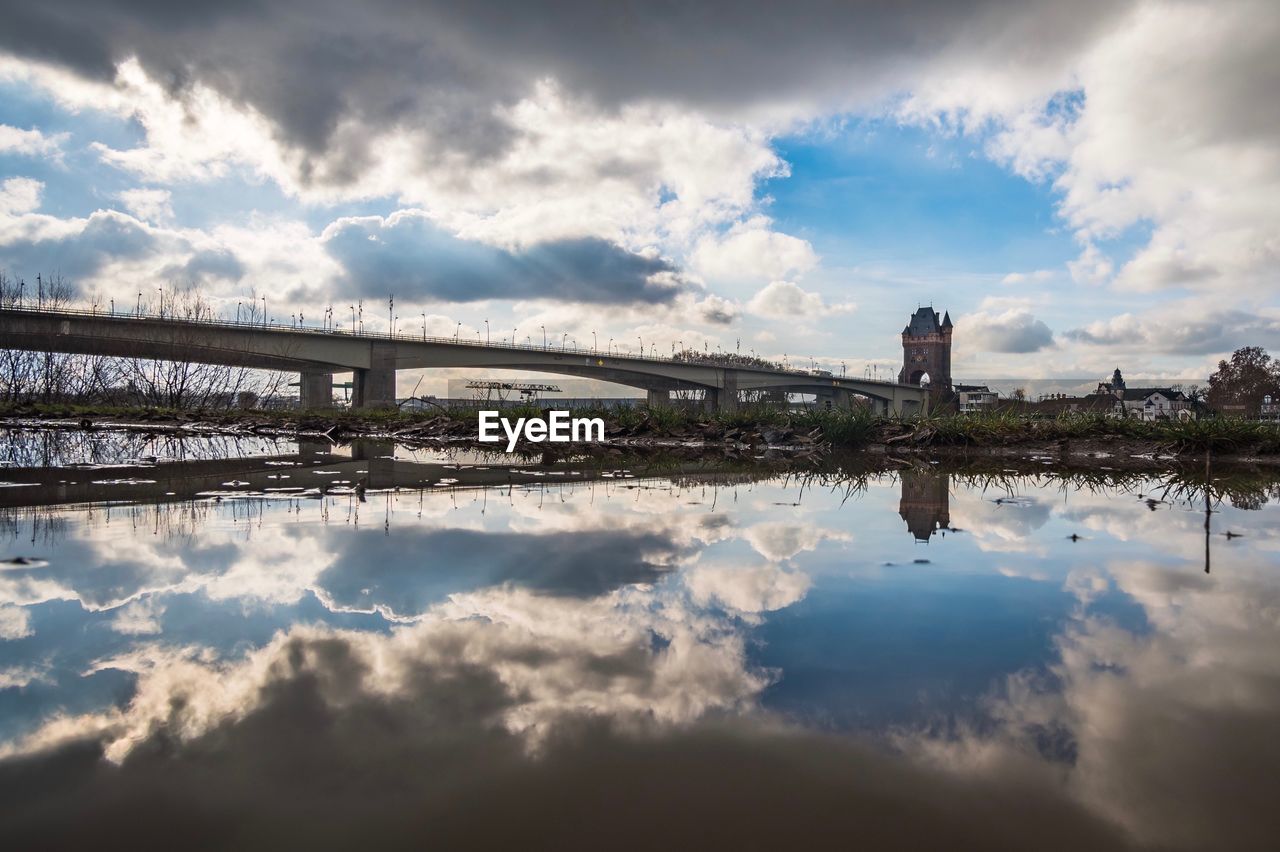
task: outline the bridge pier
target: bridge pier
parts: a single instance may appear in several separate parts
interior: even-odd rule
[[[353,408],[396,408],[396,366],[395,345],[371,344],[370,368],[364,369],[356,369],[353,374]]]
[[[300,376],[300,406],[303,410],[329,408],[333,406],[333,377],[331,373],[308,371],[303,371]]]
[[[646,403],[648,407],[669,407],[671,404],[670,391],[666,389],[649,389],[647,392],[647,399]]]
[[[722,379],[722,388],[707,388],[706,397],[707,408],[709,412],[724,413],[732,413],[737,411],[739,407],[737,375],[725,374]]]
[[[829,410],[850,410],[852,406],[852,393],[845,388],[834,387],[828,391],[823,391],[815,394],[815,404],[817,408]]]

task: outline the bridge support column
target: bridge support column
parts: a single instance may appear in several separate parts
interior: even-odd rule
[[[852,394],[844,388],[835,387],[828,391],[821,391],[815,394],[815,404],[817,408],[829,410],[849,410],[852,406]]]
[[[706,392],[707,407],[709,412],[730,413],[736,412],[739,407],[737,376],[733,375],[724,375],[723,380],[723,386],[719,388],[709,388]]]
[[[649,389],[647,392],[647,407],[669,407],[671,404],[670,391],[666,389]]]
[[[333,404],[333,377],[331,373],[304,371],[300,377],[300,408],[305,409],[331,408]]]
[[[372,344],[371,365],[368,369],[356,369],[353,375],[353,408],[396,408],[396,378],[394,346]]]

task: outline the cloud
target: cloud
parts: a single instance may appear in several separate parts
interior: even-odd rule
[[[721,281],[765,281],[803,274],[817,264],[818,257],[807,241],[771,230],[769,222],[761,216],[736,225],[726,234],[705,236],[695,247],[691,260],[693,268],[706,277]]]
[[[432,156],[464,165],[497,157],[526,141],[502,112],[529,94],[540,80],[554,79],[609,111],[621,105],[657,101],[730,116],[816,98],[843,107],[878,99],[900,87],[904,71],[940,52],[971,56],[975,64],[1001,65],[1009,49],[1044,30],[1053,34],[1036,52],[1022,51],[1027,63],[1052,68],[1111,15],[1111,4],[1087,3],[1065,16],[1049,2],[1026,4],[1015,11],[998,2],[945,3],[921,0],[890,11],[817,2],[784,9],[759,4],[744,15],[740,6],[647,10],[643,21],[616,10],[570,2],[539,10],[510,7],[495,0],[459,6],[442,2],[382,4],[357,11],[340,2],[249,2],[156,15],[150,7],[119,1],[25,10],[8,18],[0,47],[28,59],[55,62],[88,79],[111,83],[120,65],[131,59],[175,99],[192,99],[203,85],[269,123],[272,134],[294,151],[292,169],[315,180],[347,181],[377,158],[376,138],[388,128],[401,127],[422,135]],[[730,35],[722,24],[731,14],[735,25]]]
[[[322,238],[327,252],[345,267],[348,288],[363,295],[401,294],[411,299],[464,302],[495,298],[546,299],[595,303],[670,302],[681,289],[676,269],[664,259],[634,253],[597,238],[568,239],[537,244],[521,250],[508,250],[450,237],[436,227],[426,215],[415,211],[403,211],[386,218],[341,219],[326,228]]]
[[[1011,308],[1000,313],[981,311],[963,316],[962,322],[963,331],[973,339],[973,346],[988,352],[1023,354],[1036,352],[1052,346],[1054,342],[1052,332],[1045,323],[1037,319],[1027,310],[1020,308]]]
[[[15,155],[37,157],[60,162],[62,151],[61,146],[69,136],[64,133],[48,137],[36,128],[26,130],[6,125],[0,123],[0,155]]]
[[[171,191],[162,189],[135,188],[120,192],[119,197],[127,210],[139,219],[156,224],[166,223],[174,218],[174,212],[171,205]]]
[[[739,318],[741,311],[738,305],[719,296],[709,295],[695,303],[694,307],[700,319],[706,323],[716,325],[730,325]]]
[[[1045,269],[1040,269],[1029,273],[1015,272],[1008,273],[1001,279],[1001,283],[1007,285],[1017,285],[1035,283],[1041,283],[1050,280],[1054,277],[1053,271]]]
[[[42,182],[34,179],[19,177],[6,179],[0,186],[0,215],[15,215],[29,213],[39,208],[44,187]]]
[[[756,315],[769,318],[781,318],[801,316],[816,320],[832,314],[850,313],[856,309],[856,305],[851,302],[828,305],[819,294],[805,291],[796,284],[788,281],[773,281],[754,295],[747,305],[747,310]]]
[[[1273,349],[1280,348],[1280,313],[1268,307],[1251,311],[1210,307],[1199,301],[1174,303],[1141,315],[1124,313],[1064,332],[1062,337],[1075,342],[1094,346],[1181,355],[1201,355],[1225,353],[1244,345],[1257,345]]]

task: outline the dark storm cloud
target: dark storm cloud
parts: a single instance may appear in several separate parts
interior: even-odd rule
[[[535,298],[598,303],[656,303],[672,301],[679,289],[654,277],[676,272],[665,260],[638,255],[599,238],[567,239],[543,243],[516,252],[449,237],[421,216],[407,215],[386,220],[376,219],[343,220],[325,231],[325,249],[345,267],[348,291],[353,295],[385,297],[389,292],[411,298],[464,302],[496,298]]]
[[[540,79],[551,77],[607,108],[632,101],[655,99],[728,110],[797,96],[840,103],[897,93],[924,59],[944,54],[1006,62],[1011,55],[1033,67],[1052,66],[1125,8],[1124,3],[1086,3],[920,0],[896,4],[803,0],[787,4],[725,2],[625,4],[589,2],[375,2],[356,4],[334,0],[246,0],[224,3],[164,3],[147,0],[67,0],[8,8],[0,34],[0,50],[63,64],[86,76],[110,80],[115,64],[133,56],[177,97],[201,82],[269,117],[283,140],[309,153],[298,164],[299,179],[342,183],[357,175],[368,161],[367,132],[337,133],[345,119],[376,131],[402,125],[425,131],[435,142],[430,157],[444,152],[480,159],[503,151],[515,137],[493,108],[520,99]]]

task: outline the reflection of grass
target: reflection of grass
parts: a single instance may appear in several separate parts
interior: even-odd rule
[[[857,448],[878,442],[900,447],[983,447],[1094,440],[1124,440],[1148,443],[1156,450],[1170,453],[1225,452],[1280,453],[1280,425],[1226,418],[1147,422],[1094,414],[1068,413],[1052,418],[1034,418],[1008,411],[963,415],[929,415],[907,418],[873,416],[867,409],[805,410],[788,411],[767,407],[746,406],[734,412],[710,413],[676,407],[580,407],[570,411],[573,417],[599,417],[605,420],[609,434],[627,433],[634,436],[721,439],[733,430],[750,431],[790,430],[796,435],[813,435],[836,447]],[[0,407],[0,415],[69,418],[104,417],[150,421],[203,419],[225,425],[246,422],[389,432],[431,422],[474,427],[479,407],[407,412],[394,410],[256,411],[190,411],[53,404]],[[505,418],[541,417],[554,401],[501,409]]]

